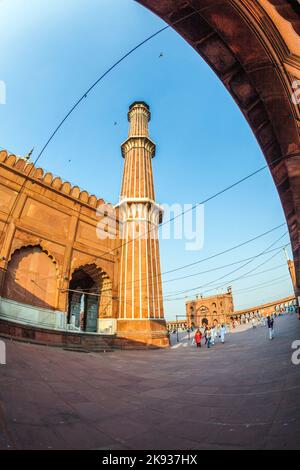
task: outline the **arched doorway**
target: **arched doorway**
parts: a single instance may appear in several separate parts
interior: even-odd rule
[[[16,250],[13,254],[8,266],[4,281],[3,292],[3,297],[18,302],[40,308],[49,309],[55,309],[56,307],[58,290],[57,285],[57,278],[56,265],[53,259],[39,246],[29,246]]]
[[[97,333],[100,329],[100,323],[101,319],[110,318],[112,314],[112,288],[111,281],[105,272],[93,264],[80,267],[74,271],[69,286],[68,309],[68,323],[72,325],[77,330],[90,333]]]
[[[209,308],[203,305],[197,309],[197,324],[203,326],[204,324],[204,326],[209,324],[210,314]],[[200,321],[200,317],[201,319],[201,324]]]
[[[279,194],[289,229],[293,252],[297,280],[296,295],[300,296],[300,202],[299,198],[300,188],[300,134],[299,130],[300,114],[300,106],[294,103],[293,98],[295,81],[300,80],[299,25],[299,5],[288,0],[281,2],[274,0],[257,1],[235,0],[135,0],[154,12],[175,29],[199,54],[211,67],[232,96],[252,129],[263,152],[271,172]]]

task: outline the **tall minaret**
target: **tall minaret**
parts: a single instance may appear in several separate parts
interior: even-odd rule
[[[168,343],[163,307],[158,232],[158,226],[162,219],[162,210],[155,202],[154,186],[151,160],[155,154],[155,145],[149,138],[148,122],[150,121],[150,113],[149,106],[143,102],[134,102],[130,107],[128,112],[129,128],[128,138],[121,147],[123,157],[125,161],[119,208],[119,214],[121,230],[121,247],[119,285],[119,297],[118,336],[151,346],[167,347]]]

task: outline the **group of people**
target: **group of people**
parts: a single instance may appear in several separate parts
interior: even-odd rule
[[[197,348],[202,348],[202,341],[204,338],[204,345],[209,348],[216,343],[218,339],[219,339],[223,345],[225,343],[226,325],[222,324],[223,325],[212,325],[211,327],[207,325],[205,327],[199,328],[196,330],[194,338],[194,344],[196,344]],[[262,326],[268,326],[269,338],[271,341],[274,337],[274,315],[270,315],[265,319],[264,317],[264,322]],[[256,322],[252,322],[252,326],[256,329]]]
[[[223,323],[222,325],[214,325],[210,327],[210,326],[206,325],[203,332],[199,327],[196,331],[194,338],[195,343],[198,349],[202,346],[202,339],[204,338],[205,342],[204,344],[209,348],[213,345],[214,345],[218,337],[223,345],[225,342],[226,327]]]
[[[196,348],[201,348],[203,339],[204,339],[204,344],[208,349],[213,345],[219,340],[223,345],[225,342],[226,328],[226,324],[213,324],[212,326],[206,325],[197,328],[194,336],[193,343],[198,347]],[[270,340],[274,340],[274,324],[275,318],[279,315],[275,311],[273,314],[266,316],[254,317],[250,319],[251,324],[254,329],[258,326],[267,327],[268,329],[268,336]],[[242,322],[237,320],[233,320],[233,325],[229,324],[229,329],[235,329],[236,326],[242,325]],[[299,307],[294,309],[290,309],[289,312],[293,313],[295,310],[298,315],[300,321],[300,312]],[[193,331],[193,326],[190,330]]]

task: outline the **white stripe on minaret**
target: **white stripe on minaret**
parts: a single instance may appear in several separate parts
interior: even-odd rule
[[[141,241],[141,223],[140,219],[142,218],[142,208],[143,207],[139,206],[139,220],[138,224],[139,228],[138,236],[139,238],[138,242],[139,256],[139,302],[140,306],[139,308],[140,314],[140,318],[142,318],[142,266],[142,262]],[[139,148],[138,154],[139,166],[139,199],[141,196],[141,163],[142,157],[141,153],[142,153],[141,149]]]
[[[120,314],[122,318],[124,316],[124,312],[122,304],[122,299],[123,285],[122,287],[123,279],[123,263],[124,251],[121,246],[121,251],[120,270],[120,277],[119,296],[119,302]],[[124,243],[124,235],[123,233],[123,237],[121,240],[121,244]],[[124,227],[122,225],[122,231]],[[123,315],[122,313],[123,311]]]
[[[155,197],[154,192],[154,184],[153,177],[152,166],[151,157],[149,154],[149,160],[148,158],[149,164],[149,169],[150,167],[149,171],[150,177],[151,193],[151,197],[154,201]]]
[[[128,168],[127,183],[126,196],[131,193],[130,192],[131,173],[132,157],[132,152],[133,151],[129,150],[128,159]]]
[[[145,185],[146,197],[148,197],[150,198],[149,186],[148,175],[148,166],[147,157],[147,153],[148,152],[144,151],[144,155],[145,173]]]
[[[149,288],[149,269],[148,250],[148,234],[147,230],[148,226],[148,222],[146,221],[144,222],[145,226],[145,234],[147,234],[145,237],[146,256],[146,286],[147,298],[148,314],[148,318],[150,318],[150,300],[149,295],[150,297]]]
[[[140,196],[138,196],[140,199],[141,195],[141,158],[142,158],[141,154],[141,150],[139,147],[138,154],[138,160],[139,170],[138,174],[139,180],[139,190],[138,195]]]
[[[147,156],[148,172],[149,190],[149,194],[151,199],[154,200],[153,193],[152,185],[151,170],[151,158],[148,152],[147,151]]]
[[[132,310],[131,317],[134,318],[134,310],[135,298],[134,294],[135,282],[135,235],[134,231],[135,227],[135,221],[131,221],[132,231],[132,276],[132,289],[131,287],[132,293],[132,300],[131,304],[132,306]]]
[[[131,197],[136,198],[136,175],[137,163],[137,159],[136,150],[134,153],[134,183],[133,196]]]
[[[122,194],[123,198],[125,198],[127,193],[128,185],[128,173],[129,157],[128,153],[126,153],[125,160],[125,177],[124,186]]]
[[[123,198],[124,196],[125,198],[128,190],[129,181],[128,183],[129,177],[129,171],[128,173],[129,167],[130,153],[126,152],[125,161],[125,172],[126,176],[124,184]]]
[[[128,242],[127,244],[128,238],[128,224],[127,220],[126,220],[126,225],[125,230],[126,234],[125,241],[126,245],[125,246],[125,265],[124,284],[124,318],[126,318],[127,314],[127,283],[128,263]],[[127,208],[126,209],[126,219],[127,219]]]
[[[152,305],[152,309],[151,316],[155,317],[155,301],[154,288],[153,269],[153,261],[152,244],[151,223],[149,222],[150,228],[149,239],[148,237],[149,244],[150,258],[151,268],[150,266],[151,272],[151,287]]]
[[[133,163],[134,156],[133,153],[134,153],[131,149],[130,154],[130,172],[129,185],[129,189],[128,191],[129,197],[133,197],[132,192],[132,181],[133,165],[134,161]]]
[[[122,178],[121,193],[121,199],[124,193],[125,186],[124,186],[126,171],[126,162],[125,165],[123,176]]]
[[[142,318],[142,255],[141,246],[142,242],[140,234],[141,234],[141,226],[142,222],[141,221],[137,222],[139,223],[139,293],[140,311],[140,318]]]
[[[130,172],[130,165],[131,155],[130,150],[128,154],[127,152],[127,160],[128,160],[127,164],[127,168],[126,183],[126,188],[125,197],[127,196],[129,189]]]
[[[145,164],[144,151],[142,156],[143,168],[143,182],[144,188],[143,192],[142,197],[146,197],[146,177]]]
[[[157,314],[159,307],[159,301],[158,296],[156,291],[157,281],[156,263],[155,250],[155,240],[153,237],[153,230],[152,235],[152,239],[151,239],[153,254],[153,271],[154,289],[155,307],[155,318],[157,318]]]
[[[144,162],[144,166],[145,182],[145,195],[143,196],[147,197],[150,197],[148,189],[148,181],[147,166],[146,157],[147,159],[146,153],[144,150],[144,159],[143,157]]]
[[[156,273],[156,285],[158,304],[158,310],[157,315],[159,319],[160,317],[160,301],[159,282],[159,277],[158,266],[157,247],[156,248],[157,243],[157,239],[155,238],[154,242],[155,254]],[[155,229],[155,236],[157,236],[157,229]]]

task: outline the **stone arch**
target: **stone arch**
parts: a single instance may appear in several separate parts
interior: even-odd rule
[[[54,258],[39,245],[28,245],[16,249],[11,255],[7,267],[3,288],[3,297],[9,299],[36,307],[50,309],[55,309],[57,304],[58,292],[58,279],[57,266]]]
[[[48,248],[48,243],[45,241],[32,236],[33,237],[28,237],[27,243],[21,240],[17,241],[14,241],[13,246],[7,259],[7,263],[9,263],[16,252],[20,251],[24,248],[30,248],[39,247],[52,261],[55,267],[58,280],[61,278],[62,268],[61,264],[60,264],[55,256]]]
[[[299,6],[289,0],[268,0],[262,1],[234,0],[136,0],[159,16],[176,30],[199,54],[210,66],[223,83],[235,101],[251,127],[264,154],[279,194],[288,225],[292,246],[297,280],[296,295],[300,295],[300,174],[299,170],[300,162],[300,106],[292,102],[293,82],[300,79],[300,67]]]
[[[31,242],[27,243],[21,242],[12,249],[8,258],[8,262],[10,261],[16,252],[21,250],[25,248],[33,248],[37,247],[41,249],[52,261],[55,265],[58,274],[59,270],[59,266],[57,261],[55,257],[48,249],[42,239],[37,243]]]
[[[108,319],[112,317],[112,281],[105,271],[103,270],[94,263],[85,264],[73,269],[71,275],[68,292],[68,322],[75,328],[82,331],[91,332],[95,333],[99,330],[99,326],[102,319]]]
[[[197,308],[197,312],[200,311],[200,312],[209,311],[209,308],[207,306],[203,305],[201,305],[201,306]]]

